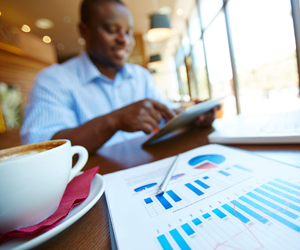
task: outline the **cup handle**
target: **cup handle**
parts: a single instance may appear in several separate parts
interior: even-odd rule
[[[71,153],[72,157],[76,154],[80,155],[79,156],[78,160],[74,167],[73,167],[70,172],[69,183],[76,175],[76,174],[80,172],[80,171],[85,165],[88,159],[88,153],[86,149],[84,147],[80,146],[72,146],[71,149]]]

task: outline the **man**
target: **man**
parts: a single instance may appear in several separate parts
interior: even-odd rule
[[[140,66],[126,63],[135,43],[133,36],[133,20],[130,12],[124,4],[118,0],[84,0],[81,7],[81,22],[79,26],[80,33],[86,42],[86,51],[80,55],[60,65],[56,64],[51,66],[39,73],[32,91],[30,102],[25,111],[24,121],[21,131],[23,143],[31,143],[53,139],[69,139],[73,145],[83,145],[91,154],[104,145],[107,146],[143,135],[145,133],[150,134],[162,118],[167,119],[173,118],[172,103],[164,99],[156,88],[149,72]],[[197,122],[201,125],[210,125],[213,120],[214,112],[213,111],[199,118]]]

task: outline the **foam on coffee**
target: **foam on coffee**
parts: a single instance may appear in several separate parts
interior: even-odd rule
[[[20,146],[2,150],[0,150],[0,162],[6,160],[12,159],[18,157],[24,157],[43,152],[57,147],[62,145],[67,142],[63,141],[48,141],[50,142],[45,142],[27,145]]]

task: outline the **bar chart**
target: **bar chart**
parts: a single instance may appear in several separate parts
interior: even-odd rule
[[[182,182],[177,185],[177,191],[172,190],[168,190],[163,196],[159,195],[152,195],[151,197],[147,197],[143,198],[143,203],[149,214],[152,217],[159,215],[167,211],[183,206],[200,198],[201,199],[225,188],[236,181],[236,180],[240,181],[247,178],[248,176],[244,174],[233,172],[229,167],[223,170],[219,170],[218,173],[223,172],[219,176],[212,178],[205,176],[197,178],[192,179],[188,182]],[[232,179],[228,179],[228,181],[224,181],[221,177],[226,177],[230,175]],[[185,198],[182,198],[183,194],[179,194],[181,189],[185,195]],[[142,189],[143,191],[146,187],[142,186],[138,190]],[[242,170],[242,172],[246,171],[247,170]],[[228,171],[228,173],[224,171]]]
[[[236,165],[232,165],[232,166],[224,168],[221,169],[217,171],[218,175],[222,177],[226,177],[226,179],[232,181],[230,182],[235,182],[245,178],[252,175],[253,170],[246,168],[242,166]]]
[[[241,181],[246,179],[250,176],[248,174],[238,173],[236,171],[232,171],[230,168],[226,170],[218,170],[216,175],[212,178],[208,176],[204,176],[200,178],[190,180],[189,182],[184,184],[185,188],[190,192],[196,197],[202,197],[206,195],[209,195],[215,192],[217,192],[229,186],[238,181]]]
[[[184,173],[180,173],[180,174],[175,175],[171,177],[171,180],[176,180],[184,176],[185,174]]]
[[[262,249],[265,247],[272,249],[297,249],[298,246],[291,242],[287,242],[285,239],[279,240],[274,237],[279,237],[283,232],[290,235],[294,234],[300,241],[300,201],[298,198],[300,195],[300,186],[278,178],[275,179],[264,184],[241,196],[206,213],[200,214],[195,218],[180,225],[160,235],[156,239],[163,250],[176,249],[214,249],[225,247],[236,249]],[[218,236],[209,234],[211,230],[218,232]],[[245,247],[245,240],[249,244]],[[269,232],[264,235],[263,232]],[[276,239],[276,244],[273,243]]]
[[[174,157],[165,159],[135,168],[117,172],[107,175],[107,200],[117,244],[123,250],[161,250],[204,249],[225,250],[229,249],[238,250],[258,250],[263,249],[280,250],[284,249],[293,250],[299,250],[300,242],[300,169],[291,166],[254,155],[247,152],[218,145],[209,145],[182,153],[182,162],[174,174],[174,179],[170,181],[166,191],[163,195],[156,195],[157,188],[163,180],[167,171],[174,161]],[[152,187],[148,186],[155,183]]]
[[[151,217],[155,217],[156,216],[164,213],[170,210],[175,209],[181,206],[183,206],[189,203],[189,200],[183,195],[179,192],[174,190],[168,190],[162,195],[153,195],[150,197],[144,198],[143,202],[144,206]]]
[[[134,189],[135,192],[140,192],[153,187],[157,185],[157,183],[149,183],[151,184],[144,185]]]

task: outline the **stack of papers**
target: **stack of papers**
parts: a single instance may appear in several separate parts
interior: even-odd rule
[[[105,175],[107,186],[105,191],[117,248],[126,250],[155,249],[250,249],[300,249],[300,169],[253,155],[247,152],[217,145],[208,145],[183,153],[179,164],[163,196],[157,196],[156,192],[176,157],[173,157],[138,167]]]

